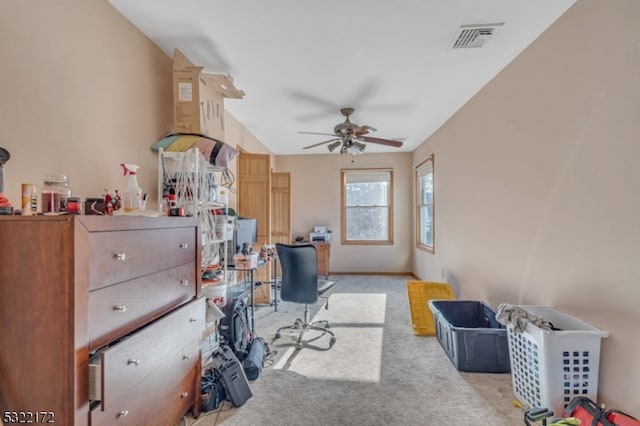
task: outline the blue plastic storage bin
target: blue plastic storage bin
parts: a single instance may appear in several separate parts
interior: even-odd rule
[[[507,332],[506,327],[496,321],[496,312],[484,302],[463,300],[462,301],[430,300],[428,304],[433,313],[436,330],[436,336],[440,344],[454,365],[459,371],[470,372],[497,373],[511,373]]]

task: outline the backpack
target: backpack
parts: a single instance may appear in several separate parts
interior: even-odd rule
[[[219,327],[220,345],[228,345],[239,360],[242,361],[247,357],[249,351],[252,338],[250,321],[248,308],[243,298],[230,298],[222,310],[226,316],[219,321]]]

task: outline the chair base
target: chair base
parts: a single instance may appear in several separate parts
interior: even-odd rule
[[[296,349],[302,349],[307,341],[303,340],[304,334],[308,331],[313,330],[320,331],[324,334],[328,334],[331,336],[329,349],[335,344],[336,339],[334,333],[328,329],[328,324],[322,325],[316,325],[321,323],[321,321],[307,324],[304,324],[301,320],[297,320],[296,324],[279,328],[275,334],[276,339],[281,337],[281,331],[289,329],[290,330],[300,330],[296,343]],[[327,322],[323,321],[325,323]]]
[[[299,331],[298,337],[296,343],[296,348],[301,350],[307,341],[303,340],[304,334],[308,331],[313,330],[322,332],[322,335],[327,334],[331,335],[329,349],[335,344],[336,340],[335,334],[330,329],[329,331],[330,326],[327,320],[322,320],[313,322],[309,322],[309,316],[308,305],[305,305],[304,320],[298,318],[293,325],[285,326],[281,327],[276,331],[275,336],[276,339],[281,338],[281,330],[294,330]]]

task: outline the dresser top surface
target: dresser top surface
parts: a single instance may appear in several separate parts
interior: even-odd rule
[[[168,217],[166,216],[156,217],[124,215],[118,216],[80,215],[59,215],[55,216],[43,215],[31,216],[9,215],[0,215],[0,223],[5,222],[29,222],[40,221],[69,222],[76,221],[89,230],[116,230],[126,228],[130,229],[134,228],[147,229],[173,227],[189,227],[198,226],[199,220],[194,217]]]

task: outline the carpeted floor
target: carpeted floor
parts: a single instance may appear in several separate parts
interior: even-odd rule
[[[180,424],[205,426],[218,425],[394,425],[482,426],[523,425],[522,412],[514,407],[510,374],[461,373],[457,371],[434,337],[413,335],[405,283],[411,278],[404,276],[333,276],[338,283],[331,293],[328,311],[320,303],[312,309],[315,319],[328,319],[337,338],[335,345],[328,351],[329,337],[322,335],[311,343],[316,349],[306,348],[295,350],[293,338],[286,335],[274,340],[274,333],[278,327],[291,324],[302,315],[302,306],[283,302],[276,313],[272,307],[260,307],[255,310],[257,334],[265,339],[274,354],[258,379],[250,383],[253,395],[243,407],[233,408],[228,401],[218,410],[203,414],[199,419],[184,418]]]

